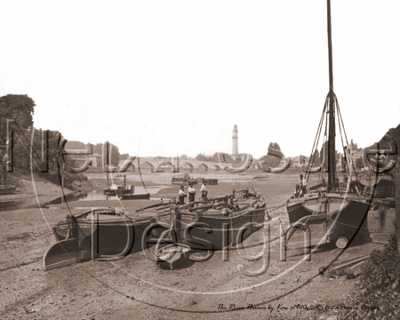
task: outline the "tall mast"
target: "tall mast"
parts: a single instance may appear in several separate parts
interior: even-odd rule
[[[330,0],[327,0],[327,23],[328,39],[329,61],[329,125],[328,148],[328,191],[333,191],[335,184],[336,168],[336,164],[335,139],[335,107],[333,85],[333,68],[332,45],[331,22],[331,11]]]

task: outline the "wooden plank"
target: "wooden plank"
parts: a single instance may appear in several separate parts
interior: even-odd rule
[[[367,259],[371,256],[369,255],[367,255],[365,256],[353,259],[342,264],[336,265],[337,266],[332,266],[331,269],[333,269],[337,270],[342,268],[353,264]]]

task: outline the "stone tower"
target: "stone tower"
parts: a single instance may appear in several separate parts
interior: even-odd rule
[[[234,159],[239,155],[238,144],[238,131],[237,126],[235,123],[233,131],[232,144],[232,158]]]

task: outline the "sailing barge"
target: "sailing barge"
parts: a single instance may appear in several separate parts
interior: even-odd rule
[[[328,20],[329,75],[329,90],[323,110],[314,145],[304,179],[308,182],[311,173],[320,171],[319,185],[310,188],[311,193],[306,193],[300,198],[289,199],[287,203],[287,212],[291,226],[288,235],[289,239],[294,231],[299,228],[304,231],[309,229],[311,236],[311,244],[334,242],[338,248],[345,248],[356,234],[368,236],[367,221],[367,215],[371,201],[362,195],[357,187],[358,183],[353,161],[346,161],[351,159],[347,138],[337,98],[334,92],[333,79],[333,65],[332,52],[330,0],[327,0]],[[345,167],[347,184],[339,183],[336,165],[335,137],[336,133],[336,121],[337,119],[343,149],[344,159],[347,163]],[[321,133],[325,125],[324,145],[328,146],[327,168],[328,180],[326,185],[322,172],[323,164],[313,167],[313,160]]]

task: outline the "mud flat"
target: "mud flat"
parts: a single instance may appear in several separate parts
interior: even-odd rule
[[[45,205],[54,200],[63,196],[67,196],[75,192],[66,188],[62,188],[49,182],[21,179],[19,182],[19,186],[13,194],[4,195],[0,195],[0,201],[7,201],[13,202],[13,205],[8,208],[8,210],[14,210],[24,208],[44,207]]]
[[[337,304],[349,293],[356,280],[347,280],[319,275],[319,269],[331,263],[345,262],[365,255],[375,248],[381,248],[380,244],[369,243],[353,245],[338,258],[338,249],[323,246],[315,248],[310,261],[304,261],[304,250],[300,244],[302,237],[295,237],[289,242],[286,262],[280,259],[279,226],[288,224],[284,206],[280,207],[291,195],[298,179],[297,175],[272,175],[268,181],[237,181],[209,187],[210,196],[230,194],[232,189],[251,188],[264,195],[272,219],[265,228],[251,235],[244,243],[244,250],[231,249],[226,252],[217,251],[207,261],[197,262],[189,268],[171,271],[158,269],[151,257],[151,250],[136,253],[115,261],[91,261],[43,272],[42,257],[48,248],[56,242],[50,229],[57,221],[65,219],[66,214],[79,212],[83,210],[65,208],[47,209],[30,208],[0,213],[1,248],[0,267],[2,278],[0,288],[3,298],[0,302],[0,319],[33,319],[37,318],[60,319],[238,319],[246,318],[265,319],[272,314],[280,313],[290,318],[307,317],[312,311],[289,308],[296,305]],[[124,205],[129,211],[146,205],[148,201],[125,201]],[[258,255],[262,250],[264,239],[263,233],[269,241],[262,258],[253,262],[243,258]],[[164,197],[176,194],[177,186],[158,191],[157,196]],[[247,272],[255,272],[263,267],[263,258],[267,268],[259,276],[247,276]],[[337,314],[332,310],[319,313],[327,318]],[[76,204],[84,201],[68,203],[69,208]],[[99,206],[99,201],[87,204]],[[250,304],[255,307],[247,309]]]

